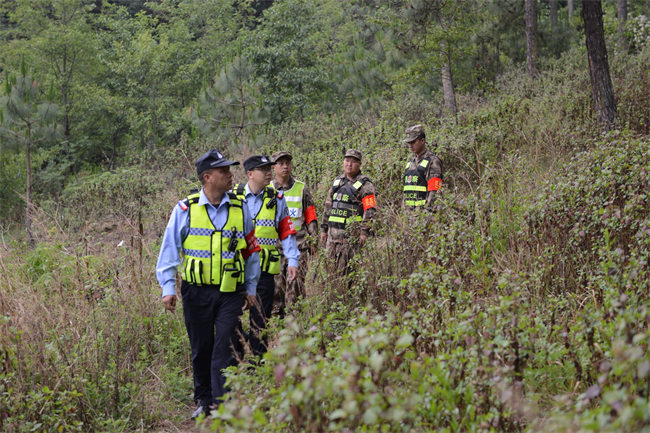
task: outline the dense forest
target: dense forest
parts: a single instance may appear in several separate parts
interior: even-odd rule
[[[650,3],[646,0],[150,0],[0,0],[0,305],[0,430],[9,432],[48,431],[183,431],[199,429],[228,432],[520,432],[634,432],[650,430]],[[362,169],[376,184],[378,212],[370,240],[353,260],[349,282],[329,278],[324,250],[310,257],[306,297],[284,318],[273,318],[268,330],[272,348],[261,362],[230,367],[228,400],[197,428],[186,420],[193,406],[190,352],[182,314],[165,312],[154,270],[162,235],[172,207],[198,185],[193,161],[207,149],[218,148],[234,161],[282,149],[292,151],[295,176],[311,185],[321,221],[323,200],[349,146],[364,152]],[[402,142],[406,126],[424,124],[429,148],[444,161],[445,175],[435,213],[414,218],[402,208],[402,173],[410,151]],[[237,182],[246,179],[242,168],[236,168]]]

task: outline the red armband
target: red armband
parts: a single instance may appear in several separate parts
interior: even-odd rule
[[[308,225],[313,221],[317,221],[317,217],[315,208],[312,204],[312,206],[307,207],[304,212],[305,223]]]
[[[249,257],[254,253],[260,251],[261,249],[258,242],[253,229],[245,238],[247,246],[242,252],[242,256],[245,260]]]
[[[371,208],[376,208],[376,204],[375,195],[373,194],[367,196],[362,199],[363,208],[364,212]]]
[[[440,189],[442,181],[442,179],[435,177],[433,177],[428,181],[427,186],[427,191],[436,191]]]
[[[296,234],[291,218],[288,216],[284,218],[284,219],[280,221],[279,226],[278,232],[280,240],[284,240],[287,237],[292,234]]]

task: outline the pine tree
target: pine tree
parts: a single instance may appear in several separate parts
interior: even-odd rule
[[[212,85],[201,92],[196,110],[193,114],[193,121],[196,128],[204,135],[218,138],[227,139],[236,147],[257,147],[264,143],[263,127],[267,124],[269,116],[263,104],[259,90],[252,82],[254,71],[252,66],[246,57],[240,56],[235,57],[217,76]]]
[[[600,1],[583,2],[582,16],[584,23],[584,29],[589,65],[592,90],[592,96],[600,125],[607,130],[611,130],[615,128],[616,116],[616,104],[613,87],[609,71],[609,67],[607,51],[604,34],[603,17],[602,6]]]
[[[34,238],[31,225],[32,203],[31,191],[32,187],[32,179],[31,154],[35,146],[61,133],[62,128],[57,124],[58,108],[52,101],[55,97],[54,84],[50,83],[49,90],[45,93],[40,89],[37,81],[33,80],[23,57],[20,64],[20,75],[17,77],[5,71],[4,95],[0,98],[0,146],[24,149],[26,166],[25,225],[28,241],[31,246],[34,242]]]

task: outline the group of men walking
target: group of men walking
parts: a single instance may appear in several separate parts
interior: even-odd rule
[[[304,283],[308,256],[316,250],[315,239],[325,246],[330,263],[329,269],[340,275],[347,275],[349,262],[358,247],[362,247],[371,233],[369,223],[376,213],[375,185],[361,170],[362,153],[349,148],[344,155],[343,173],[334,179],[326,198],[319,236],[316,209],[308,187],[292,176],[292,155],[286,151],[275,152],[271,157],[256,155],[244,160],[247,183],[234,185],[230,167],[239,163],[228,159],[216,149],[207,152],[197,159],[195,165],[202,189],[178,202],[173,209],[165,231],[156,269],[157,277],[162,288],[162,299],[166,309],[174,312],[177,300],[175,288],[177,271],[181,277],[181,293],[185,322],[191,348],[196,409],[192,415],[193,420],[221,402],[226,391],[223,369],[236,363],[236,353],[245,339],[255,357],[261,357],[268,346],[263,330],[272,313],[275,299],[276,309],[280,315],[305,293]],[[405,140],[414,155],[406,166],[403,182],[405,208],[431,210],[443,176],[441,160],[426,148],[426,138],[421,124],[406,128]],[[244,333],[240,318],[244,309],[249,309],[249,331]]]

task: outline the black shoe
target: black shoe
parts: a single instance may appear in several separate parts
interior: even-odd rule
[[[209,409],[205,406],[201,405],[197,407],[197,408],[192,414],[190,418],[191,420],[195,420],[201,416],[202,415],[208,416],[209,414]]]

